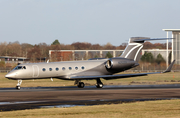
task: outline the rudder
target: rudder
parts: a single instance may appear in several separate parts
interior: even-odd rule
[[[136,41],[134,40],[145,39],[151,39],[147,37],[131,37],[129,40],[129,42],[125,49],[120,57],[127,58],[128,59],[132,59],[137,62],[140,60],[141,55],[140,54],[143,47],[144,41]]]

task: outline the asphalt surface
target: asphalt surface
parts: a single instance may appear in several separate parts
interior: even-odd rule
[[[0,88],[0,111],[19,110],[27,109],[40,108],[43,106],[69,105],[92,105],[101,104],[118,103],[127,102],[142,101],[151,100],[172,99],[180,99],[180,87],[179,83],[174,85],[131,85],[109,86],[105,86],[102,88],[97,88],[93,86],[87,86],[84,88],[77,88],[76,86],[62,87],[35,87],[27,88],[29,87],[21,88],[21,90],[17,90],[14,88]]]

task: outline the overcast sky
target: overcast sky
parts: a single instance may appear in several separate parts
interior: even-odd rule
[[[88,42],[94,44],[99,44],[103,45],[109,42],[112,44],[117,46],[128,41],[130,37],[143,36],[147,37],[156,38],[166,37],[166,32],[161,29],[180,29],[180,17],[179,13],[180,9],[180,0],[0,0],[0,42],[13,42],[18,41],[21,43],[28,43],[33,44],[45,43],[50,44],[56,39],[58,39],[60,43],[66,44],[70,44],[74,42]]]

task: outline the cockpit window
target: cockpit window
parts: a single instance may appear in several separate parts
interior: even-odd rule
[[[22,69],[22,66],[19,66],[15,67],[15,71],[16,70]]]
[[[15,70],[26,69],[26,67],[24,66],[17,66],[16,65]]]

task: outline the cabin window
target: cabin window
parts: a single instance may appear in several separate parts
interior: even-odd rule
[[[75,67],[76,70],[78,70],[78,67]]]
[[[65,70],[65,67],[62,67],[62,70]]]
[[[69,70],[72,70],[72,67],[69,67]]]
[[[80,68],[83,70],[86,68],[83,66]]]
[[[60,68],[56,68],[56,71],[60,70],[58,69]]]
[[[42,71],[46,71],[45,67],[44,69],[43,67]]]
[[[49,68],[49,71],[52,71],[52,68]]]

